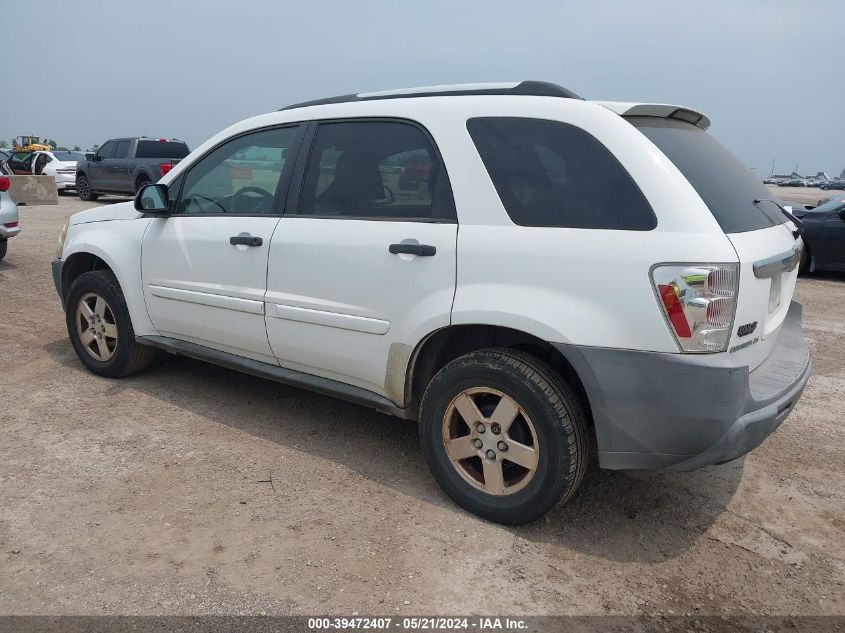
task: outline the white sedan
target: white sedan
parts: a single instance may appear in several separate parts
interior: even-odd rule
[[[50,151],[41,151],[35,152],[31,165],[32,173],[36,175],[49,175],[54,177],[59,192],[75,189],[76,162],[86,160],[85,154],[81,152],[61,150]]]

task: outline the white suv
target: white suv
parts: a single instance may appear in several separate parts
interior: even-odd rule
[[[758,445],[790,414],[808,380],[811,362],[801,329],[801,306],[791,301],[802,244],[799,231],[754,175],[705,131],[710,121],[695,110],[662,104],[589,102],[554,84],[525,82],[435,87],[353,95],[300,104],[237,123],[203,144],[131,203],[91,209],[72,216],[52,269],[64,305],[70,338],[83,365],[101,376],[122,377],[148,367],[155,347],[334,396],[419,422],[421,444],[435,478],[456,502],[480,516],[506,523],[528,522],[573,496],[591,459],[610,469],[661,468],[688,470],[737,458]]]

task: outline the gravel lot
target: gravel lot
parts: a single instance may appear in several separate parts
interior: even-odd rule
[[[745,459],[691,473],[592,472],[574,503],[527,527],[507,528],[482,521],[452,505],[427,473],[413,425],[365,409],[183,358],[164,355],[144,374],[116,382],[84,372],[71,347],[49,269],[59,232],[69,214],[93,205],[63,196],[59,206],[21,207],[22,234],[11,242],[0,275],[0,614],[359,614],[378,613],[617,614],[845,614],[845,310],[845,275],[819,274],[800,280],[796,297],[805,305],[805,328],[813,349],[814,373],[801,402],[783,427]]]

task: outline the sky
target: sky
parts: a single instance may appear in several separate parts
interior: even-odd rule
[[[712,121],[711,133],[763,177],[774,171],[839,174],[845,167],[845,5],[842,0],[671,0],[592,1],[471,0],[359,1],[206,0],[200,1],[0,0],[0,138],[32,133],[56,140],[60,145],[88,147],[112,137],[138,135],[180,137],[192,148],[233,122],[298,101],[354,92],[448,83],[536,80],[558,83],[589,99],[661,102],[685,105],[706,113]]]

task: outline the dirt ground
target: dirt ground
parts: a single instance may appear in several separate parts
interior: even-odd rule
[[[572,504],[527,527],[508,528],[482,521],[458,508],[439,490],[426,468],[413,425],[356,406],[179,357],[164,355],[144,374],[118,381],[95,377],[80,367],[69,342],[49,269],[61,227],[68,215],[92,204],[63,197],[59,206],[21,207],[22,234],[11,241],[0,274],[0,614],[416,614],[451,613],[536,614],[845,614],[845,276],[822,274],[800,279],[796,298],[805,304],[805,330],[812,346],[814,374],[792,417],[746,459],[692,473],[593,472]]]

